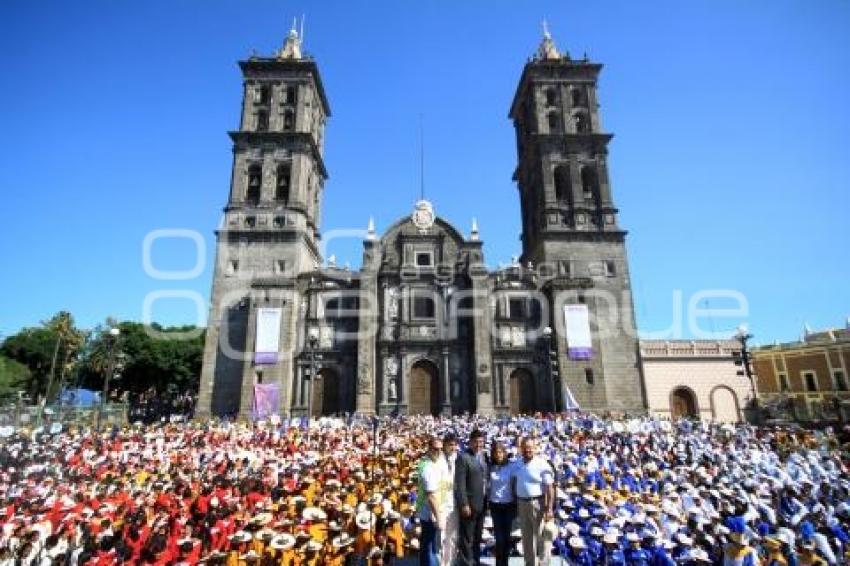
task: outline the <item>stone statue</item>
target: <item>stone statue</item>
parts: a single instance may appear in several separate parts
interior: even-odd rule
[[[387,295],[386,299],[388,306],[388,316],[390,319],[394,319],[398,318],[398,303],[397,296],[398,290],[394,287],[390,287],[387,291]]]
[[[398,369],[398,364],[396,360],[391,357],[385,358],[384,368],[385,366],[385,374],[389,376],[396,376]]]
[[[397,387],[395,378],[390,378],[388,385],[388,400],[393,401],[397,400]]]

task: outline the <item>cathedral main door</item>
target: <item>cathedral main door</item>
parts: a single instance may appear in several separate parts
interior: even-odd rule
[[[312,384],[312,416],[316,417],[334,415],[343,410],[342,403],[345,393],[341,386],[340,379],[335,371],[326,368],[317,372],[319,378],[316,382]]]
[[[536,395],[533,375],[526,369],[518,369],[511,373],[509,380],[510,384],[510,408],[511,414],[529,414],[535,411],[535,401]]]
[[[409,376],[409,382],[410,392],[408,406],[408,414],[426,414],[437,415],[440,411],[440,405],[438,372],[436,366],[429,361],[422,360],[415,363],[411,369]]]

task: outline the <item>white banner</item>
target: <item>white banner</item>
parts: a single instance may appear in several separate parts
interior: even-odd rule
[[[583,304],[564,305],[564,312],[568,351],[568,358],[575,360],[586,360],[592,358],[592,341],[589,322],[589,314],[587,305]]]
[[[280,325],[282,309],[278,308],[257,308],[256,331],[255,363],[260,364],[273,364],[277,363],[280,333]]]

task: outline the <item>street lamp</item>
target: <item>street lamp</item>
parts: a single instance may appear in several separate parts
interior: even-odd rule
[[[109,329],[108,350],[108,359],[107,372],[104,379],[104,383],[100,401],[97,423],[97,431],[100,431],[107,395],[108,395],[110,380],[114,371],[115,359],[115,349],[118,338],[120,334],[120,328],[114,327]]]
[[[547,326],[542,330],[544,353],[543,351],[544,362],[546,365],[547,375],[551,386],[552,404],[552,408],[553,412],[558,412],[558,397],[555,382],[555,372],[553,371],[552,356],[552,339],[553,331],[551,327]]]
[[[737,327],[734,337],[741,343],[740,362],[736,359],[735,364],[743,366],[743,373],[751,383],[752,405],[755,408],[759,407],[755,382],[750,363],[751,359],[751,355],[747,347],[748,341],[754,336],[748,330],[746,324],[742,324]]]
[[[310,373],[307,378],[309,383],[308,392],[307,432],[307,442],[309,447],[311,436],[311,422],[313,406],[313,388],[316,375],[316,353],[319,343],[318,330],[312,327],[308,332],[307,343],[310,354]]]

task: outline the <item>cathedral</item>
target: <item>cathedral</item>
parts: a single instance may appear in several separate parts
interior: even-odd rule
[[[597,101],[597,81],[602,65],[561,52],[546,29],[538,49],[524,66],[508,113],[515,126],[518,159],[514,174],[522,223],[522,255],[506,267],[491,272],[486,266],[481,237],[474,222],[468,236],[439,216],[432,202],[421,200],[380,235],[371,221],[364,234],[361,269],[342,269],[320,254],[322,196],[328,175],[323,158],[324,130],[331,111],[316,60],[303,53],[300,36],[293,28],[279,52],[270,57],[253,56],[240,63],[244,88],[240,128],[230,133],[234,148],[229,198],[216,237],[216,257],[197,415],[261,418],[274,414],[289,417],[347,414],[516,414],[577,409],[612,414],[644,414],[647,404],[638,351],[625,241],[608,178],[607,146],[613,135],[602,130]]]

